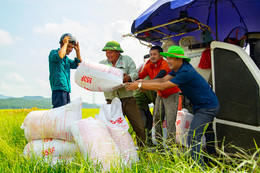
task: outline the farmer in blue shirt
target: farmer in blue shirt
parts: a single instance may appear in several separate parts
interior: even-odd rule
[[[50,83],[52,92],[52,100],[53,108],[59,107],[65,105],[70,102],[70,97],[69,93],[71,92],[70,77],[70,69],[76,69],[81,61],[80,49],[79,44],[76,40],[75,36],[74,38],[70,33],[66,33],[61,36],[60,41],[60,48],[51,51],[49,55],[49,74],[50,72],[49,79]],[[76,52],[76,57],[73,61],[66,56],[71,53],[74,48]]]
[[[207,143],[206,149],[209,154],[213,154],[217,151],[215,151],[214,143],[215,137],[212,125],[213,120],[219,111],[219,103],[217,98],[215,94],[212,90],[209,85],[203,77],[198,73],[196,71],[189,62],[191,59],[184,56],[184,51],[181,47],[177,46],[171,46],[166,53],[161,53],[161,55],[166,56],[169,66],[172,70],[169,74],[163,78],[159,78],[151,80],[140,80],[136,82],[131,83],[127,83],[126,90],[132,90],[142,88],[152,90],[164,90],[173,87],[178,86],[182,92],[191,102],[193,106],[194,112],[194,117],[191,123],[188,138],[188,142],[191,148],[191,155],[193,159],[197,161],[200,165],[204,165],[203,160],[201,154],[201,138],[204,132],[205,125],[207,128],[205,134],[206,139]]]

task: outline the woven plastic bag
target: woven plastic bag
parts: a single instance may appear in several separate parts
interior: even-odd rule
[[[124,165],[132,166],[132,162],[133,163],[138,161],[139,159],[136,149],[135,145],[131,136],[128,131],[129,127],[128,123],[124,117],[122,112],[122,108],[120,99],[116,97],[112,100],[111,104],[105,104],[100,107],[100,110],[99,115],[96,115],[96,118],[104,122],[107,126],[111,136],[113,140],[114,140],[118,147],[120,152],[121,160],[122,160]]]
[[[162,136],[163,134],[163,140],[164,138],[163,142],[163,146],[166,146],[165,141],[167,138],[167,127],[166,118],[164,118],[162,125],[162,134],[163,132]],[[152,141],[154,145],[158,145],[158,143],[156,139],[155,132],[155,128],[154,123],[153,121],[152,128]]]
[[[81,119],[82,119],[82,112],[81,110],[82,106],[82,102],[81,98],[79,98],[74,101],[66,105],[46,111],[33,111],[28,114],[25,119],[23,124],[22,124],[21,128],[24,129],[25,137],[27,140],[29,142],[33,140],[46,139],[51,138],[64,140],[69,141],[73,141],[73,137],[71,131],[70,132],[70,127],[72,123]]]
[[[88,60],[83,60],[80,64],[75,73],[75,82],[81,87],[87,90],[92,91],[106,92],[114,90],[124,86],[123,83],[123,71],[117,68],[102,64],[95,63]]]
[[[86,159],[90,158],[96,165],[101,164],[102,166],[102,171],[107,171],[109,170],[111,165],[115,165],[119,164],[120,160],[119,155],[119,150],[117,146],[111,136],[109,132],[105,123],[97,119],[90,117],[91,118],[83,119],[81,120],[73,123],[71,127],[71,130],[75,140],[79,148],[81,153]]]
[[[69,159],[76,155],[76,153],[78,150],[78,149],[75,142],[69,142],[64,140],[50,139],[45,139],[43,140],[34,140],[28,143],[25,147],[23,153],[24,156],[31,158],[55,158],[55,160],[58,159]]]
[[[176,142],[186,147],[188,147],[188,140],[187,142],[188,133],[190,126],[191,123],[193,119],[193,117],[195,116],[188,112],[188,110],[184,108],[180,111],[178,111],[176,119]],[[202,145],[203,149],[205,147],[206,139],[204,135],[202,137]]]

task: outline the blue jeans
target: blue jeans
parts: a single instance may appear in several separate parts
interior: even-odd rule
[[[191,157],[196,161],[202,166],[204,166],[203,159],[201,155],[202,143],[201,139],[203,135],[204,134],[205,134],[206,140],[206,148],[208,153],[211,154],[216,153],[214,143],[215,139],[215,135],[213,130],[212,123],[214,119],[218,113],[220,108],[220,106],[218,106],[214,108],[207,108],[195,109],[194,112],[194,117],[191,123],[188,136],[188,141],[189,145],[191,148]],[[205,131],[205,127],[208,123],[208,127]]]
[[[56,108],[67,104],[70,103],[70,97],[69,93],[61,90],[56,90],[52,92],[52,102],[53,108]]]

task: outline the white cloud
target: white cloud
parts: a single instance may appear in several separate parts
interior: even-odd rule
[[[29,85],[24,85],[18,88],[21,90],[23,90],[24,93],[30,93],[30,92],[32,89],[33,88]]]
[[[0,89],[3,90],[10,90],[12,87],[4,82],[1,82],[0,85]],[[2,92],[1,94],[3,94]]]
[[[110,1],[104,0],[94,0],[98,2],[107,3],[114,4],[123,3],[128,6],[131,6],[139,8],[137,9],[145,10],[151,6],[151,5],[157,1],[158,0],[108,0]]]
[[[44,80],[40,78],[35,78],[36,85],[37,83],[38,85],[38,86],[44,89],[49,89],[50,88],[49,81]]]
[[[75,21],[65,18],[64,18],[60,24],[58,23],[47,23],[42,27],[38,26],[33,29],[34,32],[38,34],[42,34],[56,36],[54,37],[60,36],[64,33],[68,32],[72,33],[76,36],[78,35],[76,34],[83,32],[87,32],[88,30],[79,23],[80,22]]]
[[[15,82],[19,82],[24,83],[25,81],[23,77],[17,73],[13,72],[15,73],[11,73],[7,75],[8,79]]]
[[[14,62],[0,59],[0,67],[12,67],[16,65]]]
[[[131,6],[137,7],[141,10],[145,10],[151,6],[151,5],[157,1],[158,0],[121,0],[123,1],[128,5],[133,5]]]
[[[0,41],[0,45],[10,45],[14,43],[14,40],[10,33],[6,31],[0,29],[0,39],[1,37]]]

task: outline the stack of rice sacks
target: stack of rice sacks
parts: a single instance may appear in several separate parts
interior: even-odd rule
[[[115,98],[110,105],[106,104],[101,106],[100,110],[99,115],[96,115],[96,118],[91,118],[83,119],[72,124],[71,129],[72,133],[77,144],[82,154],[86,158],[90,158],[96,165],[100,165],[103,171],[108,171],[111,167],[122,166],[131,166],[131,164],[139,160],[138,156],[133,140],[128,132],[129,126],[122,113],[121,103],[119,99]]]
[[[23,153],[26,157],[38,159],[41,158],[54,164],[58,161],[67,160],[65,161],[71,160],[76,153],[78,149],[77,147],[70,129],[71,129],[71,124],[82,119],[82,110],[81,112],[82,104],[82,99],[76,99],[76,100],[68,104],[61,107],[48,110],[44,111],[32,111],[27,115],[21,128],[24,129],[25,137],[29,143],[25,147]]]

